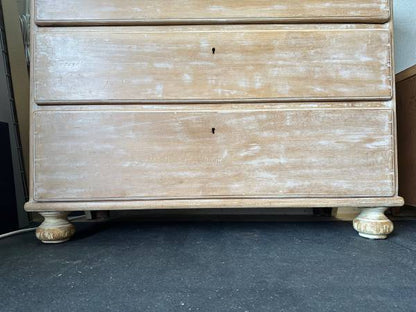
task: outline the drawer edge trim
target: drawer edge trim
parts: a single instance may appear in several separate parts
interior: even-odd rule
[[[34,102],[38,105],[42,106],[55,105],[91,105],[114,104],[193,104],[210,104],[243,103],[277,103],[300,102],[358,102],[391,101],[393,98],[392,89],[390,95],[383,97],[350,97],[318,98],[263,98],[241,99],[220,99],[216,100],[212,99],[148,99],[129,99],[119,100],[115,99],[101,100],[39,100],[35,98]]]
[[[213,18],[209,19],[205,18],[195,19],[114,19],[58,19],[60,20],[36,18],[35,22],[37,26],[43,27],[58,26],[137,26],[141,26],[146,25],[150,26],[165,25],[207,25],[240,24],[283,24],[316,23],[370,23],[381,24],[388,23],[391,19],[391,15],[388,10],[384,14],[377,16],[337,17],[330,16],[326,17],[318,17],[298,18],[294,17],[278,18]]]

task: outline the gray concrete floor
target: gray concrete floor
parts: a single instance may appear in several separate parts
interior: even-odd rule
[[[360,238],[348,222],[205,222],[198,221],[180,222],[141,222],[124,220],[101,223],[76,223],[78,231],[72,241],[59,245],[43,245],[30,233],[0,240],[0,311],[216,311],[416,311],[416,221],[395,222],[396,232],[386,241],[372,241]]]

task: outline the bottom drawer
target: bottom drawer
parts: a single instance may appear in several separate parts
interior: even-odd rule
[[[39,111],[34,114],[34,199],[40,201],[175,198],[316,197],[393,196],[395,192],[394,178],[394,151],[392,133],[392,111],[380,109],[265,110],[143,111],[76,111]]]

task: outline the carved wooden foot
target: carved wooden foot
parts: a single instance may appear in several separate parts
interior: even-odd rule
[[[384,213],[388,208],[382,207],[378,208],[363,208],[361,212],[353,221],[354,229],[358,231],[360,236],[371,239],[384,239],[393,231],[394,227],[392,222],[386,217]]]
[[[44,212],[40,213],[44,218],[44,222],[36,229],[36,237],[44,243],[61,243],[66,241],[70,239],[74,235],[75,231],[74,225],[69,222],[67,218],[68,214],[67,212]]]

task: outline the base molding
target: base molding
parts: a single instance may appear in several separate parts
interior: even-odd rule
[[[331,199],[220,199],[194,200],[154,200],[138,201],[72,202],[39,202],[31,201],[25,204],[26,211],[38,211],[45,219],[43,223],[36,229],[36,237],[44,243],[61,243],[70,239],[75,232],[75,227],[68,221],[67,216],[70,211],[122,210],[189,209],[236,208],[282,208],[349,207],[353,209],[357,207],[361,207],[361,213],[354,219],[353,224],[354,228],[358,231],[360,236],[371,239],[385,239],[393,230],[393,224],[383,213],[391,206],[399,206],[403,205],[403,200],[400,196],[391,198],[353,198]]]
[[[148,200],[119,200],[97,201],[64,201],[60,202],[36,201],[31,200],[25,204],[25,211],[84,211],[107,210],[141,210],[164,209],[199,209],[222,208],[322,208],[345,207],[358,207],[362,208],[371,207],[395,207],[402,206],[404,202],[403,198],[396,196],[394,197],[354,198],[234,198],[220,199],[166,199],[162,200],[158,199]]]

